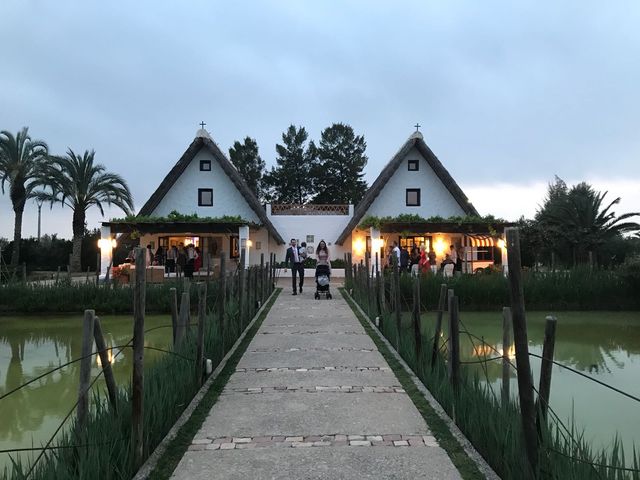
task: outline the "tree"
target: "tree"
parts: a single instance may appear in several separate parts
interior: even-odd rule
[[[563,241],[570,249],[574,264],[588,259],[588,252],[596,253],[609,242],[615,241],[625,233],[631,233],[640,231],[640,224],[628,220],[640,215],[640,213],[627,213],[617,216],[612,208],[620,202],[619,197],[607,204],[605,198],[608,192],[598,192],[589,184],[582,182],[570,188],[554,188],[550,185],[549,194],[543,206],[536,216],[544,229],[553,232],[553,238],[561,245]],[[563,181],[556,179],[556,186]]]
[[[271,201],[282,203],[293,203],[302,204],[307,203],[315,193],[312,174],[315,164],[315,158],[311,149],[305,146],[308,136],[304,127],[297,128],[291,124],[286,132],[282,134],[283,145],[277,143],[276,150],[278,156],[276,160],[277,166],[272,168],[270,172],[263,177],[267,190],[266,196]]]
[[[363,136],[356,136],[351,126],[340,123],[335,123],[322,132],[318,148],[312,142],[311,147],[318,159],[314,174],[316,194],[313,199],[313,203],[340,204],[357,204],[363,197],[367,189],[367,184],[363,179],[363,170],[367,163],[368,158],[365,154],[366,144]]]
[[[15,216],[13,250],[11,258],[11,264],[14,268],[18,265],[20,253],[20,242],[22,235],[22,221],[24,209],[27,200],[33,197],[35,189],[42,184],[40,175],[48,157],[48,147],[46,143],[40,140],[32,140],[28,133],[28,128],[24,127],[15,137],[8,131],[0,131],[0,180],[2,193],[5,194],[5,181],[9,184],[10,197]]]
[[[263,173],[265,169],[265,162],[259,157],[257,142],[253,139],[247,136],[242,144],[237,140],[229,150],[230,159],[250,189],[261,202],[264,198],[263,187]]]
[[[87,210],[92,206],[96,206],[104,217],[103,204],[114,205],[123,210],[127,215],[133,211],[133,202],[131,194],[125,180],[117,174],[105,172],[105,167],[100,164],[94,164],[95,151],[86,151],[81,157],[69,149],[65,157],[54,157],[52,164],[47,170],[47,183],[50,191],[41,191],[36,195],[39,199],[53,203],[58,202],[69,207],[73,210],[72,228],[73,232],[73,243],[71,263],[71,269],[75,272],[80,271],[81,261],[82,239],[85,233],[85,222]]]

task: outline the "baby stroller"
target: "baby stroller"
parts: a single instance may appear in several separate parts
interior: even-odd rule
[[[327,300],[332,298],[330,291],[330,271],[329,266],[325,265],[318,265],[315,272],[316,286],[315,299],[320,299],[323,295]]]

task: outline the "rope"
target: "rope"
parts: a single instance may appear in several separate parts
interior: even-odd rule
[[[603,386],[614,391],[635,401],[640,402],[640,398],[635,396],[594,378],[570,367],[551,359],[545,359],[558,366],[568,370],[590,380]],[[530,352],[529,355],[545,360],[542,356]]]
[[[461,361],[458,363],[463,364],[476,364],[487,363],[491,361],[497,360],[501,360],[504,358],[501,356],[497,357],[494,357],[481,360],[473,361]]]

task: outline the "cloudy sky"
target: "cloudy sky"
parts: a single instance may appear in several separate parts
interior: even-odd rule
[[[288,124],[304,125],[314,139],[332,122],[347,122],[368,141],[367,179],[370,183],[420,122],[425,139],[480,211],[511,219],[533,214],[554,174],[571,183],[584,180],[623,199],[619,211],[640,211],[640,3],[636,0],[609,2],[586,1],[348,1],[344,0],[288,1],[83,2],[35,0],[2,0],[0,7],[0,129],[14,132],[27,125],[33,137],[47,141],[52,151],[96,149],[98,161],[127,178],[139,209],[195,136],[201,120],[225,152],[234,141],[248,135],[255,137],[268,167],[275,162],[275,144]],[[67,209],[43,207],[43,232],[71,236],[71,214]],[[8,195],[0,196],[0,236],[12,237],[13,217]],[[27,207],[22,232],[27,236],[36,234],[36,207]],[[99,224],[99,215],[94,211],[88,218],[90,228]]]

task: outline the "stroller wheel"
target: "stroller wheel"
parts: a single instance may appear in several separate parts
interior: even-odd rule
[[[332,300],[332,296],[329,292],[326,296],[326,298],[330,300],[331,298]]]
[[[316,291],[315,295],[315,299],[318,300],[320,297],[318,293]]]

